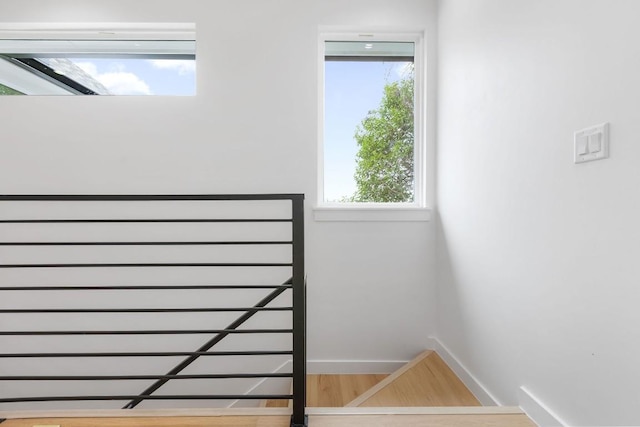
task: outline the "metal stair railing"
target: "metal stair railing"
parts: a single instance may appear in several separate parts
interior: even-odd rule
[[[160,226],[167,224],[291,224],[288,238],[262,239],[152,240],[107,240],[28,238],[9,240],[0,236],[0,247],[47,248],[81,247],[89,249],[103,247],[176,247],[213,246],[222,248],[231,246],[264,248],[290,246],[290,259],[274,261],[236,260],[231,261],[129,262],[102,262],[53,261],[4,262],[0,256],[0,273],[13,271],[9,279],[0,278],[0,293],[21,293],[43,300],[42,292],[59,292],[74,295],[81,292],[163,292],[234,290],[271,291],[253,306],[179,307],[63,307],[20,307],[0,308],[0,316],[44,315],[49,316],[107,314],[112,317],[121,314],[155,315],[189,313],[241,313],[239,317],[223,328],[121,329],[43,328],[35,330],[14,329],[5,331],[0,325],[0,337],[74,336],[81,339],[93,336],[136,336],[143,340],[145,336],[206,335],[212,336],[194,351],[56,351],[42,352],[26,351],[0,352],[0,364],[6,359],[33,360],[142,357],[151,358],[186,356],[179,364],[162,374],[150,374],[36,375],[32,374],[0,375],[0,384],[23,381],[40,382],[75,381],[154,381],[138,394],[124,393],[120,394],[25,396],[0,396],[0,409],[3,404],[34,402],[101,401],[128,401],[122,409],[133,409],[144,401],[167,400],[205,400],[292,399],[292,427],[306,426],[306,286],[304,268],[304,194],[269,194],[261,195],[0,195],[0,227],[23,226],[36,226],[52,227],[74,225],[97,227],[108,225],[154,224]],[[255,217],[158,218],[68,217],[4,217],[1,206],[5,203],[89,202],[126,204],[130,202],[146,203],[217,202],[267,202],[271,201],[290,203],[289,215],[285,217]],[[206,284],[181,283],[168,285],[161,284],[120,283],[87,285],[51,283],[24,284],[10,282],[23,271],[58,269],[73,271],[89,269],[130,270],[177,269],[225,269],[229,268],[258,269],[280,268],[289,270],[288,279],[275,285],[262,283]],[[293,378],[293,394],[214,394],[210,393],[162,394],[155,393],[169,382],[183,380],[252,379]],[[283,356],[292,358],[292,372],[184,373],[185,369],[202,357]],[[262,336],[288,334],[292,336],[290,349],[239,350],[211,351],[227,337],[240,334]],[[291,328],[243,328],[244,323],[262,313],[274,313],[291,311]],[[287,291],[291,292],[291,306],[271,304]]]

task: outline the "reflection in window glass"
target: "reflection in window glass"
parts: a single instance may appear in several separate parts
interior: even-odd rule
[[[195,25],[185,25],[170,26],[166,31],[161,30],[129,29],[122,32],[99,30],[73,31],[58,33],[52,31],[49,39],[44,37],[36,28],[24,38],[18,38],[9,30],[4,37],[0,27],[0,84],[27,95],[178,95],[194,96],[196,92],[196,79]],[[4,89],[0,94],[10,94],[9,89]]]
[[[36,58],[41,62],[52,68],[55,72],[66,76],[101,95],[195,95],[195,77],[196,65],[195,60],[120,58],[115,59],[93,58]]]
[[[22,95],[22,93],[10,87],[4,85],[0,83],[0,95]]]

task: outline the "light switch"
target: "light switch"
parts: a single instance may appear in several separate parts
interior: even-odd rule
[[[576,151],[578,155],[584,155],[588,153],[589,152],[588,148],[589,144],[589,140],[587,137],[581,136],[578,138],[576,143],[577,145]]]
[[[604,159],[609,157],[609,123],[603,123],[598,125],[583,129],[574,133],[574,163],[581,163],[591,161]]]
[[[600,151],[601,149],[601,140],[602,134],[600,133],[595,133],[597,134],[590,135],[589,138],[589,153],[596,153]]]

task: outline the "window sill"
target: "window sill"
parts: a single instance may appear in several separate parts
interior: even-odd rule
[[[357,221],[382,222],[396,221],[401,222],[426,222],[431,220],[431,210],[423,207],[409,206],[362,206],[347,205],[343,206],[318,206],[313,208],[314,221],[329,222],[329,221],[340,222]]]

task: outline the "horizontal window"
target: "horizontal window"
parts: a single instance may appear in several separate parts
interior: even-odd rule
[[[12,88],[14,92],[2,90],[0,94],[61,95],[195,95],[195,26],[189,25],[177,32],[174,28],[163,31],[159,29],[139,31],[99,30],[94,31],[80,30],[75,32],[69,29],[43,32],[38,30],[15,32],[0,30],[0,86]]]

